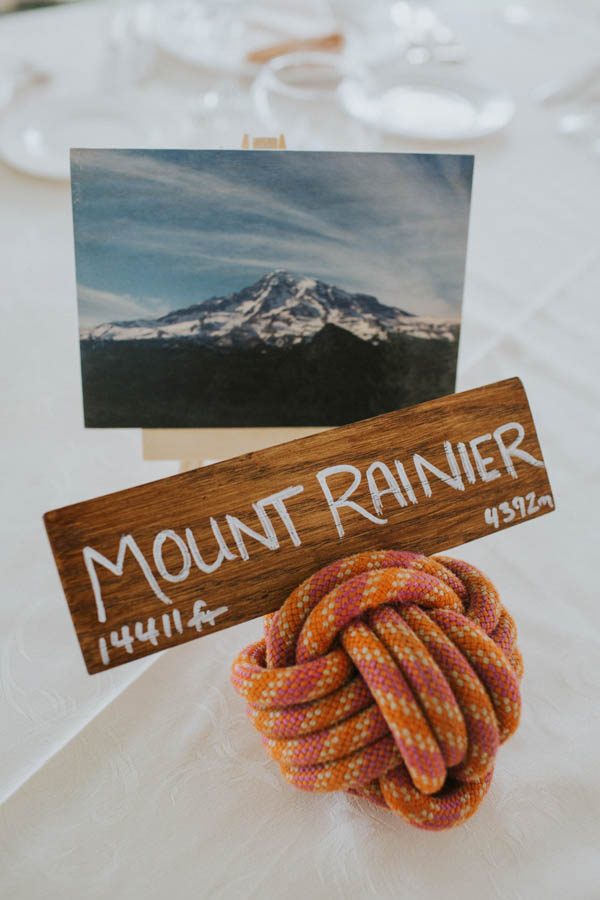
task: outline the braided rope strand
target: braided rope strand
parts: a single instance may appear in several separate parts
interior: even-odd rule
[[[356,554],[325,566],[294,590],[279,610],[265,618],[265,637],[240,653],[232,665],[232,686],[248,701],[250,719],[261,734],[266,750],[279,764],[284,778],[297,787],[309,791],[344,790],[386,807],[420,829],[439,830],[455,826],[474,813],[490,786],[498,747],[516,730],[519,720],[522,659],[516,644],[516,627],[489,578],[468,563],[443,556],[427,557],[417,553],[389,550]]]

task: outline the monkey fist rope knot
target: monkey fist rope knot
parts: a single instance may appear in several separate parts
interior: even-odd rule
[[[298,788],[311,791],[345,790],[383,804],[415,826],[436,831],[464,822],[476,809],[490,786],[497,749],[515,730],[519,722],[522,660],[516,645],[516,628],[490,581],[472,565],[444,556],[431,557],[393,550],[362,553],[327,565],[296,588],[278,611],[265,618],[265,638],[245,649],[232,664],[232,685],[249,702],[249,714],[271,756],[279,762],[284,777]]]

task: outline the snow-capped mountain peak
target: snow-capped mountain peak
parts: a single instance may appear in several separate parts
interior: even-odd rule
[[[229,296],[209,299],[154,319],[142,319],[102,324],[81,332],[82,339],[97,340],[193,340],[204,345],[234,346],[266,344],[280,346],[299,343],[311,338],[327,325],[336,325],[367,341],[385,341],[392,333],[401,333],[423,338],[455,340],[455,322],[413,315],[401,309],[383,304],[372,295],[349,292],[311,277],[298,277],[283,269],[278,269],[266,274],[253,284]]]

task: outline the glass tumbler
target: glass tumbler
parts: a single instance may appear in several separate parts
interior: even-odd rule
[[[340,103],[340,89],[349,74],[347,62],[342,55],[313,52],[296,52],[274,58],[261,69],[253,85],[252,92],[255,107],[261,122],[270,134],[284,133],[289,149],[320,150],[354,150],[366,149],[367,133],[364,126],[347,113]],[[353,77],[360,78],[360,73],[354,68]]]

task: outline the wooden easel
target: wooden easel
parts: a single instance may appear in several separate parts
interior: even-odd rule
[[[242,140],[242,149],[245,150],[251,149],[256,150],[286,150],[287,148],[284,135],[280,133],[279,137],[256,137],[251,140],[249,135],[245,133]]]
[[[144,460],[180,460],[180,471],[187,471],[217,460],[228,459],[246,452],[257,450],[326,430],[325,428],[305,427],[266,428],[262,427],[232,428],[196,428],[142,429],[142,440],[143,456]],[[251,137],[246,133],[242,137],[241,150],[261,150],[282,151],[287,149],[284,135]]]

